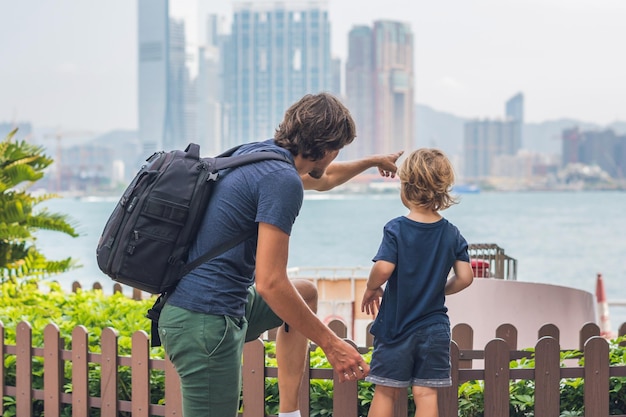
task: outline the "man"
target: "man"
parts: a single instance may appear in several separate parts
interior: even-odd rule
[[[159,332],[164,348],[180,376],[184,416],[237,416],[241,378],[241,356],[244,342],[258,337],[266,330],[281,326],[277,338],[277,350],[279,389],[281,393],[280,416],[298,416],[298,393],[309,338],[322,348],[341,381],[359,379],[367,375],[369,367],[353,347],[335,335],[315,314],[317,295],[313,285],[303,281],[292,283],[286,274],[290,233],[303,201],[303,188],[328,190],[370,167],[377,166],[383,175],[395,175],[395,161],[401,154],[372,157],[359,161],[331,164],[343,147],[355,140],[355,126],[349,112],[338,99],[326,92],[315,95],[307,95],[289,108],[273,139],[244,145],[237,153],[268,151],[284,154],[292,163],[274,160],[262,161],[225,172],[216,186],[198,235],[189,255],[191,259],[219,245],[225,240],[250,230],[257,230],[256,235],[192,271],[181,280],[163,308],[159,321]]]

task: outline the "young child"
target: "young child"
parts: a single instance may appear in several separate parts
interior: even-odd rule
[[[451,336],[444,296],[463,290],[473,282],[473,273],[469,261],[468,244],[457,228],[438,213],[457,202],[450,192],[454,179],[454,173],[451,163],[441,151],[434,149],[420,149],[413,152],[405,159],[398,173],[401,183],[401,201],[409,210],[408,215],[390,220],[385,226],[383,240],[375,257],[362,301],[361,310],[372,315],[378,314],[371,328],[374,339],[374,348],[370,365],[370,373],[366,380],[376,385],[368,417],[392,416],[395,403],[401,391],[411,386],[416,408],[415,417],[438,417],[437,387],[451,386],[449,348]],[[455,273],[448,279],[451,268]],[[383,292],[382,285],[387,283]]]

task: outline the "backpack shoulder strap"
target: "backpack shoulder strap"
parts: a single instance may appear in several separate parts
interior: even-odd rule
[[[201,255],[201,256],[186,264],[181,273],[181,277],[187,274],[205,262],[206,262],[226,252],[236,246],[240,243],[254,235],[254,229],[244,234],[237,236],[216,248]]]
[[[290,158],[285,155],[284,154],[270,151],[259,151],[246,154],[241,154],[229,156],[224,156],[224,154],[211,158],[205,158],[210,172],[214,172],[229,168],[236,167],[264,160],[274,159],[275,160],[280,160],[288,163],[293,164]]]

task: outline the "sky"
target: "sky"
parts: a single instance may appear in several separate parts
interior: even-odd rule
[[[626,0],[351,0],[328,0],[333,55],[346,59],[348,31],[355,25],[371,25],[380,18],[408,22],[414,34],[416,102],[444,112],[467,118],[503,118],[505,101],[520,91],[525,95],[525,119],[531,123],[567,118],[606,125],[617,120],[626,121],[626,54],[623,49],[626,38]],[[50,127],[65,130],[104,132],[111,129],[137,129],[137,0],[86,1],[82,0],[0,0],[0,122],[31,122],[35,128]],[[199,14],[216,13],[230,20],[234,0],[200,0]]]

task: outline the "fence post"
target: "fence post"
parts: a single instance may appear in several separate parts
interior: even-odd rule
[[[509,365],[510,359],[509,345],[503,339],[493,339],[485,346],[485,384],[484,393],[485,417],[500,417],[509,415],[509,406],[510,402],[509,391],[510,374]]]
[[[584,399],[585,415],[590,416],[609,416],[609,349],[608,342],[603,338],[599,336],[594,336],[587,340],[584,347],[584,357],[585,361],[584,368]]]
[[[16,332],[16,411],[18,416],[32,416],[32,351],[31,347],[32,341],[32,329],[29,323],[22,321],[17,325]]]
[[[142,299],[142,291],[136,288],[133,288],[132,293],[132,299],[134,300],[141,301]]]
[[[310,417],[310,392],[311,382],[310,378],[311,374],[310,367],[310,349],[307,349],[305,361],[306,366],[302,379],[299,393],[301,413],[301,417]]]
[[[64,373],[64,363],[61,355],[64,347],[64,342],[60,335],[58,325],[51,323],[44,328],[44,415],[47,417],[59,417],[61,410],[61,402],[60,393],[62,393]]]
[[[336,371],[333,371],[333,416],[358,416],[358,410],[357,404],[358,396],[358,387],[356,379],[343,382],[339,382],[339,376]],[[346,340],[349,343],[356,347],[352,341]]]
[[[560,331],[558,327],[556,325],[549,323],[550,324],[545,324],[539,329],[538,334],[538,340],[544,337],[548,336],[554,338],[559,344],[560,342]]]
[[[329,322],[327,326],[339,337],[343,339],[347,338],[347,328],[345,324],[340,320],[336,319],[334,319]]]
[[[535,417],[559,417],[560,413],[560,347],[557,340],[548,336],[544,336],[538,341],[535,351]]]
[[[132,417],[149,417],[150,394],[149,373],[149,338],[146,332],[142,330],[138,330],[133,333],[131,341],[131,373],[132,389],[131,393],[132,399]]]
[[[370,329],[374,323],[372,320],[366,327],[366,338],[365,347],[369,348],[373,347],[373,343],[374,337],[370,332]]]
[[[584,324],[580,331],[579,338],[579,349],[581,352],[585,350],[584,349],[585,344],[589,338],[596,336],[600,336],[600,329],[597,324],[592,322],[587,322],[589,323]]]
[[[264,417],[265,413],[265,348],[262,340],[258,339],[244,344],[243,357],[243,369],[242,373],[243,379],[243,417]]]
[[[439,417],[458,417],[458,403],[459,369],[459,349],[457,344],[455,341],[451,341],[450,346],[450,354],[451,372],[452,386],[438,389],[438,401]]]
[[[496,338],[499,338],[505,340],[509,346],[509,350],[517,350],[517,336],[518,338],[517,329],[510,323],[500,324],[496,330]]]
[[[357,397],[358,392],[357,385],[357,381],[351,381],[339,382],[339,378],[337,372],[333,372],[333,416],[358,416]]]
[[[454,326],[452,330],[452,339],[457,345],[460,350],[473,350],[473,329],[467,323],[461,323]],[[462,359],[459,353],[459,363],[458,365],[460,369],[472,369],[472,359]]]
[[[72,415],[79,417],[89,415],[89,408],[88,359],[88,333],[86,327],[82,325],[77,325],[72,332]]]
[[[182,396],[180,388],[180,379],[174,366],[169,359],[167,353],[165,356],[165,416],[177,417],[182,416]]]
[[[109,328],[103,328],[101,335],[101,381],[100,385],[101,405],[101,417],[118,417],[118,385],[119,381],[118,374],[118,333],[115,329]]]
[[[394,409],[394,417],[403,417],[408,415],[408,389],[406,390],[401,390],[399,394],[398,399],[395,404]]]
[[[618,332],[618,336],[625,336],[626,334],[626,322],[623,322],[619,328]],[[622,347],[626,346],[626,340],[624,340],[619,343],[619,346],[623,346]]]

